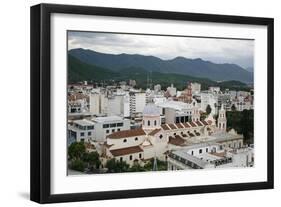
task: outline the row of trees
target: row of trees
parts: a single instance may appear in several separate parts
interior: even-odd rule
[[[142,166],[137,162],[136,162],[130,167],[126,162],[117,160],[114,158],[109,160],[106,163],[106,167],[108,170],[107,172],[111,173],[128,172],[137,172],[152,171],[153,169],[154,159],[152,159],[146,162],[147,163],[143,166]],[[167,162],[156,159],[157,165],[157,171],[163,171],[167,170]]]
[[[86,171],[98,173],[101,168],[101,163],[99,155],[97,152],[87,152],[85,146],[83,142],[73,142],[68,148],[68,154],[69,168],[73,170],[84,172]],[[153,167],[154,160],[152,159],[146,162],[145,166],[141,166],[138,162],[136,162],[130,167],[126,162],[117,160],[114,158],[108,160],[105,165],[105,169],[106,167],[108,173],[132,172],[137,172],[150,171],[154,168]],[[156,159],[157,165],[157,170],[167,170],[167,163],[163,161],[157,160]]]

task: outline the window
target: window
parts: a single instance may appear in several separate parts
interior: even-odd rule
[[[119,127],[122,127],[123,125],[123,123],[117,123],[118,128]]]
[[[112,133],[116,132],[115,131],[115,129],[112,129]]]
[[[88,136],[91,136],[91,132],[88,132]]]
[[[93,130],[94,128],[94,126],[88,126],[87,129],[89,130]]]
[[[148,120],[148,126],[150,126],[150,120]]]
[[[194,151],[191,151],[191,155],[194,155]]]
[[[223,146],[221,145],[219,147],[221,151],[223,148]]]
[[[174,133],[174,137],[175,136],[178,134]]]
[[[109,124],[103,124],[103,128],[109,128]]]
[[[139,158],[141,159],[142,158],[142,154],[139,154]]]
[[[120,128],[118,128],[117,131],[120,131]]]
[[[109,130],[106,130],[106,133],[109,133]]]
[[[206,148],[206,152],[208,152],[208,148]]]
[[[116,127],[116,123],[112,124],[110,124],[111,129],[112,127]]]
[[[133,158],[133,156],[131,154],[129,158],[131,161]]]
[[[154,121],[154,126],[158,125],[157,124],[157,121],[155,119]]]
[[[81,142],[84,142],[84,139],[80,139]]]
[[[123,142],[126,143],[127,141],[127,139],[124,139]]]
[[[85,136],[85,134],[86,133],[82,132],[81,131],[80,136]]]
[[[122,162],[123,161],[123,157],[120,157],[120,162]]]
[[[202,153],[202,149],[199,149],[199,154],[201,154]]]
[[[136,136],[135,141],[138,141],[138,137],[137,138]]]
[[[159,137],[161,140],[163,137],[162,133]]]

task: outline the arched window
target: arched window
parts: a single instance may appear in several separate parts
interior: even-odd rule
[[[157,121],[155,119],[154,121],[154,126],[158,125],[157,124]]]
[[[148,126],[150,126],[150,120],[148,120]]]
[[[126,143],[127,141],[127,139],[124,139],[123,142]]]

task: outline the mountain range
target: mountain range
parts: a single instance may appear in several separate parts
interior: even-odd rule
[[[162,73],[153,71],[149,72],[142,68],[134,67],[128,67],[121,69],[117,72],[103,67],[97,66],[93,64],[89,64],[81,61],[75,57],[69,54],[68,57],[68,83],[75,83],[84,81],[88,81],[94,83],[103,83],[113,84],[122,81],[128,82],[128,80],[132,79],[136,80],[137,88],[141,88],[145,89],[147,86],[147,77],[149,76],[152,81],[152,85],[160,84],[164,90],[173,83],[175,87],[181,90],[185,88],[187,82],[197,82],[201,84],[202,89],[206,89],[210,86],[220,86],[222,89],[227,88],[237,90],[248,90],[249,88],[246,84],[239,81],[228,81],[216,82],[206,78],[202,78],[179,74],[171,73]]]
[[[101,69],[106,71],[110,71],[114,73],[119,73],[126,69],[136,69],[152,73],[152,72],[168,74],[170,73],[182,75],[187,75],[193,77],[209,79],[213,81],[239,81],[245,83],[253,83],[253,73],[235,64],[223,63],[225,64],[219,64],[204,60],[200,58],[194,59],[187,58],[183,57],[177,57],[173,59],[169,60],[163,60],[157,57],[153,56],[148,56],[136,54],[110,54],[102,53],[86,49],[78,48],[67,51],[69,52],[67,53],[81,62],[89,65],[93,65],[97,69]],[[80,73],[77,70],[76,73]]]

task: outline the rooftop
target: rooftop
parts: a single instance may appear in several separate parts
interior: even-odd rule
[[[143,112],[144,117],[145,115],[152,116],[160,116],[160,109],[154,104],[148,104],[144,107]]]
[[[113,156],[119,156],[131,154],[142,152],[144,151],[138,146],[132,146],[134,147],[120,148],[122,149],[110,150],[110,151]]]
[[[84,119],[80,120],[74,120],[73,123],[83,126],[91,126],[95,124],[91,121]]]
[[[112,122],[121,121],[125,120],[121,117],[119,116],[107,116],[103,117],[97,117],[92,119],[92,121],[99,123]]]
[[[121,131],[116,132],[111,134],[107,136],[107,138],[116,139],[130,137],[141,136],[146,135],[144,131],[142,130],[144,129],[138,128],[137,129],[133,129]]]

